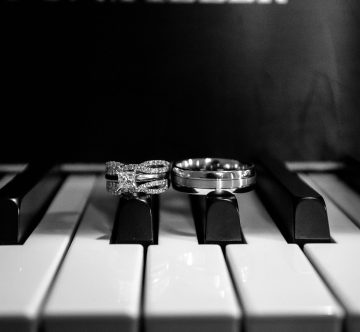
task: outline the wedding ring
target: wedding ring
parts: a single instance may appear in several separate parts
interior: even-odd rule
[[[136,194],[141,193],[153,195],[154,194],[160,194],[166,191],[169,187],[169,179],[164,179],[162,180],[152,181],[143,183],[139,185],[134,185],[116,181],[112,181],[110,180],[106,181],[106,188],[108,192],[114,195],[132,194]]]
[[[149,160],[151,161],[146,161],[140,164],[126,164],[114,161],[110,161],[106,163],[105,168],[106,187],[109,193],[116,195],[141,193],[150,194],[159,194],[165,192],[169,186],[168,176],[170,168],[170,163],[163,160]]]
[[[255,165],[248,163],[242,163],[234,159],[212,158],[193,158],[180,161],[175,163],[172,169],[172,182],[174,189],[191,194],[200,194],[204,195],[214,191],[227,191],[233,193],[243,192],[252,189],[256,182]]]

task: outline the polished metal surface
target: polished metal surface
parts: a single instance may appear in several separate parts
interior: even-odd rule
[[[207,194],[213,191],[221,191],[225,190],[233,193],[246,191],[252,188],[256,181],[255,165],[248,163],[242,163],[237,160],[220,158],[191,158],[177,162],[176,162],[172,170],[172,184],[175,189],[184,192],[194,194]]]

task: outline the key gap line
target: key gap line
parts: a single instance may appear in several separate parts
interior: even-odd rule
[[[310,256],[311,255],[307,255],[304,249],[304,247],[300,247],[302,251],[306,258],[314,269],[317,274],[328,290],[329,292],[334,298],[336,300],[343,311],[344,315],[341,320],[341,331],[343,332],[347,332],[346,323],[346,322],[348,318],[348,314],[345,306],[342,301],[336,293],[332,288],[330,284],[327,282],[326,278],[321,272],[320,268],[318,268],[315,262],[314,263]]]
[[[39,313],[39,318],[37,322],[37,326],[34,328],[40,332],[46,332],[44,324],[44,319],[43,312],[44,314],[44,309],[47,303],[53,288],[58,278],[60,270],[63,264],[72,244],[80,225],[83,220],[84,214],[88,205],[90,200],[89,196],[81,212],[73,230],[63,254],[61,258],[45,295],[40,306]],[[90,191],[90,195],[94,188],[94,185]],[[64,183],[68,177],[66,177],[63,182]]]
[[[220,245],[225,262],[226,266],[228,270],[232,285],[237,301],[242,313],[240,319],[239,326],[239,330],[243,332],[246,332],[246,328],[245,319],[246,318],[245,311],[245,307],[241,299],[241,297],[238,288],[237,288],[235,280],[231,266],[227,258],[226,253],[226,245]]]
[[[146,331],[145,326],[145,294],[146,288],[145,290],[146,282],[146,268],[147,258],[148,246],[144,245],[143,248],[143,253],[144,257],[143,258],[142,279],[141,287],[140,306],[140,314],[139,325],[137,330],[140,332],[144,332]]]

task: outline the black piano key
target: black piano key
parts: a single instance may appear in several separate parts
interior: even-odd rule
[[[241,228],[239,212],[237,201],[235,195],[225,191],[220,193],[212,192],[205,196],[201,195],[194,195],[190,196],[191,203],[199,244],[215,244],[224,245],[238,243],[245,243],[243,233]]]
[[[351,188],[355,191],[360,194],[360,160],[357,159],[352,157],[348,157],[344,159],[345,167],[337,171],[336,172],[337,176]]]
[[[120,197],[117,211],[114,223],[111,239],[111,244],[141,244],[146,246],[157,243],[158,235],[159,200],[158,195],[142,195],[140,196],[124,196]]]
[[[49,165],[34,163],[30,163],[22,172],[18,174],[0,190],[0,244],[4,245],[13,244],[22,244],[36,226],[45,212],[63,181],[64,178],[62,174]]]
[[[331,242],[330,232],[328,222],[326,207],[324,200],[318,193],[306,184],[295,174],[289,171],[282,162],[276,160],[270,157],[266,157],[260,160],[257,171],[257,190],[264,204],[281,231],[288,242],[301,244],[313,242]]]

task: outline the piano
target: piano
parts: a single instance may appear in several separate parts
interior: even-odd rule
[[[10,0],[0,8],[0,107],[1,111],[0,150],[0,191],[9,184],[18,189],[16,199],[7,202],[12,214],[0,212],[0,230],[10,223],[9,233],[0,233],[0,332],[344,332],[360,332],[360,194],[354,182],[356,177],[344,171],[342,157],[348,155],[359,157],[360,104],[359,99],[359,1],[266,0],[160,0],[48,1]],[[310,214],[306,229],[308,237],[297,237],[283,229],[283,211],[293,207],[274,203],[279,197],[270,186],[264,195],[260,185],[253,191],[236,195],[241,240],[204,244],[191,199],[186,194],[170,189],[158,198],[158,227],[153,228],[155,242],[149,245],[139,241],[120,243],[113,241],[119,201],[105,191],[104,164],[107,160],[138,162],[154,159],[177,160],[192,157],[220,157],[250,160],[263,155],[264,150],[277,156],[298,180],[315,190],[324,202],[328,239],[308,232],[319,221]],[[36,175],[31,175],[26,189],[17,178],[23,171],[23,164],[33,160],[48,161],[59,160],[61,179],[55,179],[45,192]],[[16,216],[26,206],[37,208],[29,215]]]
[[[174,331],[219,332],[312,331],[355,332],[360,330],[360,266],[358,257],[360,253],[360,194],[340,178],[341,163],[319,162],[314,163],[290,162],[285,167],[321,195],[325,201],[331,240],[325,243],[289,243],[268,210],[257,189],[247,193],[235,194],[239,206],[240,222],[245,239],[244,243],[224,245],[199,243],[189,196],[171,188],[159,197],[159,222],[157,243],[147,246],[139,244],[115,244],[110,241],[119,198],[106,192],[103,164],[61,164],[61,171],[64,175],[62,183],[35,227],[21,244],[0,245],[0,332],[45,331],[127,331],[162,332]],[[4,187],[23,168],[15,165],[2,165],[0,188]]]

